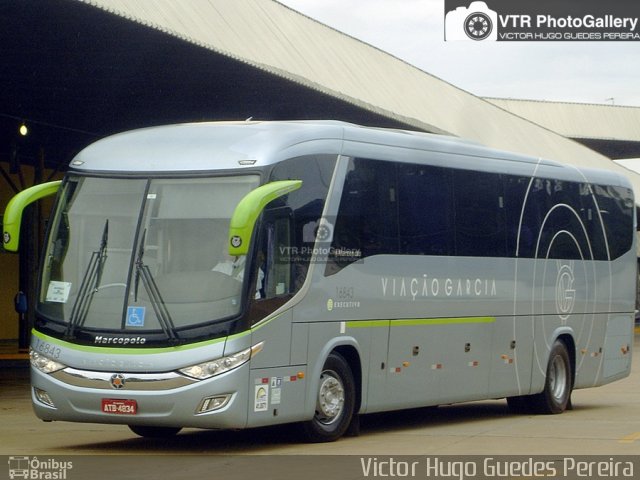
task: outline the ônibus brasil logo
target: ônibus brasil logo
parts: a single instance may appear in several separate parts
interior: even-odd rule
[[[11,480],[19,478],[28,479],[37,479],[64,480],[68,479],[67,472],[73,468],[73,462],[69,461],[61,461],[53,458],[41,459],[37,457],[21,456],[9,456],[8,463],[8,473]]]

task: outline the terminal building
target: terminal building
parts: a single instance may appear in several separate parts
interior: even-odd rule
[[[2,47],[0,106],[0,213],[14,194],[31,185],[61,177],[71,159],[83,147],[104,136],[135,128],[178,122],[230,120],[279,120],[334,119],[366,125],[417,130],[466,138],[488,146],[577,165],[614,170],[627,176],[640,196],[640,175],[611,160],[640,157],[640,108],[479,98],[376,48],[319,23],[273,0],[248,0],[236,3],[225,0],[146,0],[142,3],[123,0],[40,0],[36,2],[5,2],[1,11],[0,43]],[[27,346],[31,312],[19,316],[14,310],[14,295],[21,290],[28,295],[35,290],[36,274],[50,202],[42,201],[27,212],[20,255],[0,251],[0,353],[10,357]]]

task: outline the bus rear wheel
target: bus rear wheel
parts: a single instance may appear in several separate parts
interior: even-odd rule
[[[302,424],[302,432],[306,440],[310,442],[328,442],[336,440],[346,432],[352,420],[355,406],[355,383],[352,371],[342,356],[337,353],[331,353],[327,358],[320,376],[316,400],[315,416],[309,421]]]
[[[546,377],[543,391],[538,394],[508,398],[508,403],[511,410],[517,413],[525,413],[529,412],[543,414],[558,414],[564,412],[570,404],[570,400],[573,384],[572,366],[569,353],[565,343],[561,340],[556,340],[551,349],[546,372]]]
[[[547,368],[544,390],[540,393],[532,396],[532,406],[535,412],[545,414],[556,414],[564,412],[569,404],[572,388],[572,368],[568,350],[565,344],[562,340],[556,340],[552,347]]]
[[[161,427],[149,426],[133,425],[129,425],[130,430],[136,434],[142,437],[149,438],[165,438],[174,436],[182,429],[179,427]]]

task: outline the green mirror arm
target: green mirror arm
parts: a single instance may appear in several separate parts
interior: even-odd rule
[[[24,209],[32,203],[42,198],[55,194],[63,181],[53,181],[28,188],[18,193],[11,199],[6,208],[3,219],[3,241],[5,250],[13,252],[17,252],[19,247],[19,241],[21,222]]]
[[[252,233],[258,217],[266,205],[273,200],[279,197],[296,190],[302,186],[302,180],[285,180],[283,181],[275,181],[261,186],[253,190],[240,200],[231,217],[229,235],[229,254],[233,256],[246,255],[248,250]]]

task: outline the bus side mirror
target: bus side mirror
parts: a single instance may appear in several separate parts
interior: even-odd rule
[[[56,193],[60,186],[61,181],[54,181],[29,187],[15,195],[10,201],[5,209],[3,227],[3,237],[4,249],[11,252],[17,252],[19,247],[19,240],[22,215],[25,208],[32,203],[42,198]]]
[[[281,181],[275,181],[261,186],[253,190],[240,200],[234,211],[230,221],[229,238],[229,254],[232,256],[247,255],[252,234],[258,217],[266,205],[273,200],[279,197],[296,190],[302,186],[302,180],[285,180]]]

